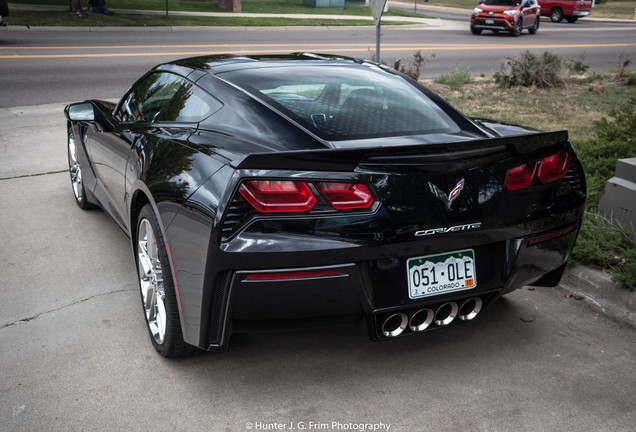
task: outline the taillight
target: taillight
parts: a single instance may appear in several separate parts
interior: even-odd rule
[[[564,152],[549,157],[542,160],[538,173],[538,179],[543,184],[555,181],[563,178],[566,174],[569,167],[570,159],[569,154]]]
[[[282,180],[247,180],[242,183],[239,189],[240,194],[257,210],[261,212],[299,212],[313,210],[317,200],[308,183],[302,181]],[[317,182],[313,184],[327,202],[336,210],[363,209],[368,208],[373,204],[374,198],[369,188],[363,184],[340,182]]]
[[[367,208],[371,206],[373,202],[373,196],[366,185],[360,184],[333,182],[319,182],[315,184],[322,195],[329,203],[333,207],[338,210],[351,209],[358,209]]]
[[[312,209],[316,203],[316,199],[308,186],[305,182],[279,180],[249,180],[241,184],[239,191],[244,198],[256,209],[261,212],[285,212],[308,211]]]
[[[508,170],[505,182],[505,187],[510,191],[522,189],[529,187],[533,180],[537,165],[537,162],[531,162]]]
[[[507,190],[512,191],[526,188],[530,186],[536,176],[542,184],[553,182],[564,178],[569,167],[570,159],[570,154],[563,152],[545,158],[541,160],[527,163],[508,170],[505,181],[505,186]]]

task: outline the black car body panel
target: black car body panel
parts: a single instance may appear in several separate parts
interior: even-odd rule
[[[577,236],[585,201],[585,182],[582,167],[564,131],[542,132],[489,120],[467,118],[415,82],[394,71],[369,62],[322,55],[296,54],[287,56],[238,57],[220,56],[188,59],[155,68],[132,87],[134,93],[153,74],[164,72],[178,74],[187,87],[203,91],[206,109],[194,114],[181,106],[181,114],[187,121],[122,121],[124,105],[131,99],[129,91],[118,105],[88,100],[82,107],[92,106],[94,118],[79,120],[67,111],[69,126],[80,139],[79,157],[84,166],[84,182],[88,199],[103,208],[133,241],[141,206],[150,203],[156,213],[172,264],[184,342],[205,349],[225,350],[232,332],[322,324],[366,322],[370,337],[376,340],[437,328],[471,319],[503,294],[529,284],[554,286],[559,280]],[[430,102],[452,126],[443,131],[347,136],[328,141],[322,117],[312,114],[305,119],[227,79],[232,73],[271,67],[302,71],[306,64],[372,72],[403,83]],[[248,202],[241,187],[249,181],[301,182],[316,199],[308,211],[262,213]],[[563,177],[545,182],[533,177],[527,187],[508,191],[506,178],[514,167],[535,166],[537,170],[555,155],[567,155],[569,165]],[[368,207],[336,209],[320,188],[325,184],[363,185],[372,197]],[[411,278],[439,276],[428,261],[445,259],[449,287],[461,275],[470,285],[437,294],[417,291],[434,286]],[[403,315],[410,323],[401,329]],[[315,121],[309,128],[301,122]]]

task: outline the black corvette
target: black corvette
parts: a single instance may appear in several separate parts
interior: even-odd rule
[[[161,355],[175,357],[191,353],[197,349],[225,350],[231,333],[311,326],[365,323],[371,339],[382,340],[433,330],[472,319],[506,293],[526,285],[551,286],[558,284],[579,230],[585,202],[585,180],[580,163],[564,131],[542,132],[509,124],[467,118],[418,83],[391,69],[371,62],[335,56],[302,53],[279,56],[217,56],[192,58],[160,65],[138,80],[117,104],[93,100],[67,106],[69,171],[77,204],[84,209],[100,205],[131,239],[144,311],[153,344]]]

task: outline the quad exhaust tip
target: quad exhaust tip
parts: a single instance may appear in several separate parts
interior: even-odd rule
[[[464,321],[468,321],[474,319],[478,315],[481,310],[482,306],[482,300],[476,297],[475,298],[471,298],[467,300],[463,303],[459,309],[459,316],[460,320]]]
[[[391,313],[381,322],[381,332],[386,337],[396,337],[404,333],[407,329],[414,333],[422,332],[434,324],[437,326],[442,327],[449,325],[457,318],[463,321],[469,321],[475,318],[481,311],[483,304],[482,300],[477,297],[473,297],[466,300],[460,305],[454,302],[448,302],[441,305],[435,310],[428,308],[422,308],[411,311]]]
[[[439,326],[445,326],[450,324],[456,317],[458,313],[459,309],[458,305],[453,302],[448,302],[439,307],[435,313],[435,324]]]
[[[428,308],[424,308],[416,311],[411,317],[409,321],[409,329],[414,332],[419,332],[423,331],[430,326],[434,318],[434,311]]]
[[[394,313],[389,316],[383,321],[382,326],[382,332],[384,336],[389,337],[395,337],[401,334],[406,328],[409,320],[405,313]]]

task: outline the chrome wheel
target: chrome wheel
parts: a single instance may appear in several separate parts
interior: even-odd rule
[[[157,344],[162,344],[165,338],[166,332],[167,315],[166,310],[166,295],[164,287],[164,280],[157,241],[151,224],[149,220],[144,218],[140,221],[137,238],[138,270],[140,281],[140,287],[143,305],[149,330]]]
[[[68,135],[68,148],[69,170],[74,196],[80,205],[84,199],[84,193],[82,179],[82,169],[77,155],[76,142],[72,129],[70,129]]]

